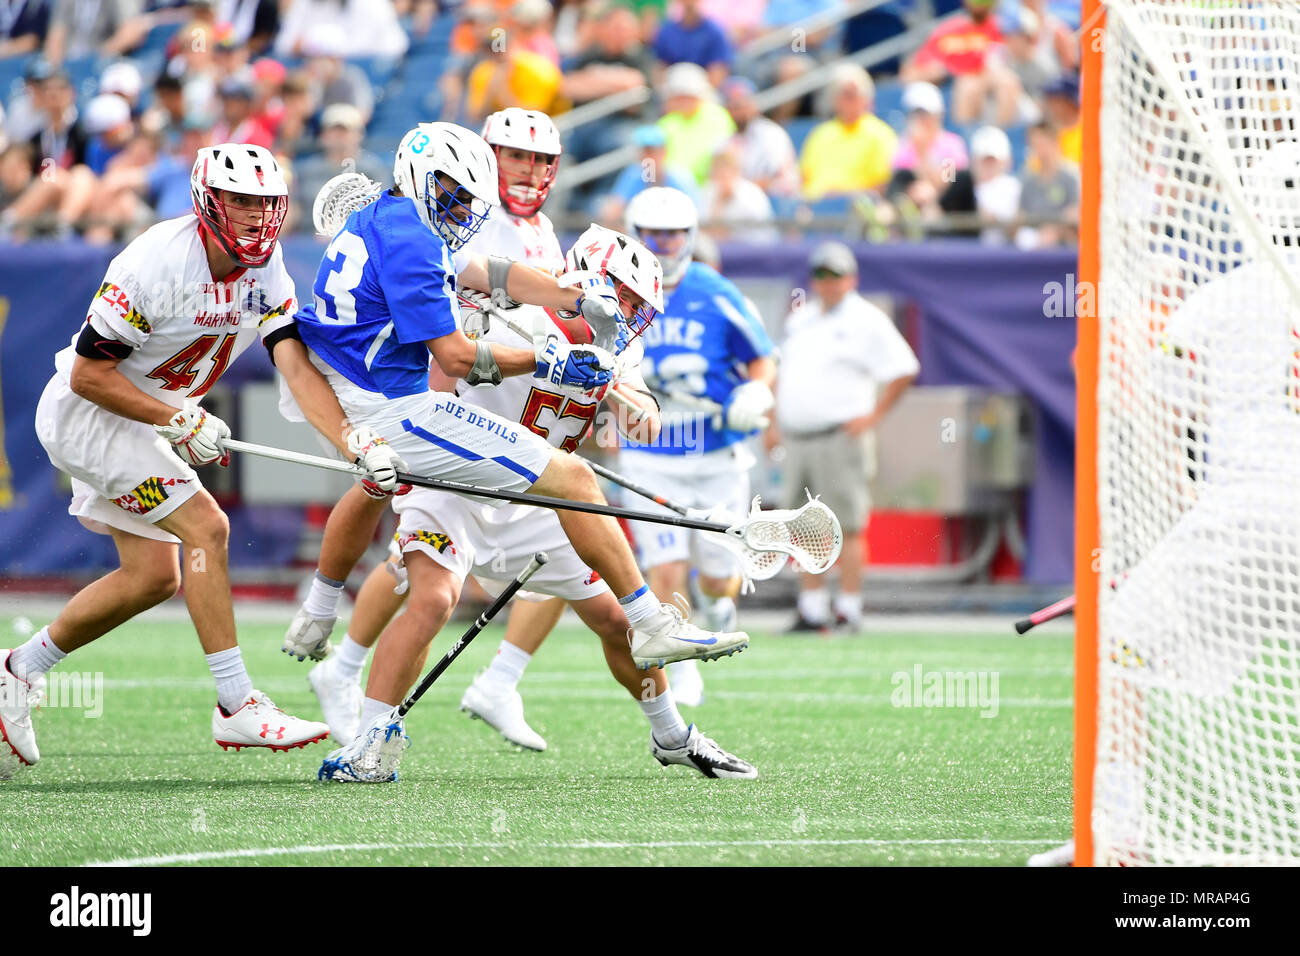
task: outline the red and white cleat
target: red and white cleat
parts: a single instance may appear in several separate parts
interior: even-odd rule
[[[287,714],[281,710],[262,692],[254,689],[242,706],[228,717],[220,707],[214,708],[212,727],[215,742],[224,750],[257,747],[278,751],[300,748],[324,739],[329,735],[329,726],[323,722],[305,720]]]
[[[0,779],[6,779],[20,765],[33,765],[39,761],[39,755],[30,711],[39,702],[39,688],[13,675],[8,669],[9,650],[0,650]]]

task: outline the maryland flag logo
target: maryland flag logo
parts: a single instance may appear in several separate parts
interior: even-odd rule
[[[150,477],[126,494],[114,499],[114,503],[124,510],[137,515],[146,515],[169,497],[167,488],[179,484],[188,483],[188,479]]]
[[[452,554],[457,554],[456,550],[451,540],[446,534],[431,532],[423,530],[419,530],[412,533],[401,535],[398,539],[399,546],[403,551],[407,545],[416,541],[426,544],[436,549],[440,553],[445,553],[449,548]]]
[[[294,299],[288,299],[279,306],[271,309],[262,316],[258,324],[259,328],[267,321],[285,315],[292,304]]]
[[[145,334],[150,334],[152,330],[149,322],[130,303],[124,291],[115,284],[105,281],[96,293],[95,299],[101,299],[113,309],[123,320]]]

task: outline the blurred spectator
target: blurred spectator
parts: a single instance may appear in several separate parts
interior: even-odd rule
[[[352,57],[398,57],[406,52],[409,41],[399,22],[391,0],[293,0],[284,12],[280,32],[274,44],[275,55],[281,59],[306,54],[303,44],[313,28],[326,24],[338,27],[346,39],[346,55]]]
[[[939,84],[953,77],[953,120],[960,125],[979,121],[991,97],[995,103],[995,125],[1011,125],[1016,119],[1021,91],[1019,81],[1014,72],[1001,64],[1002,57],[990,55],[1003,40],[993,14],[999,0],[962,0],[966,13],[938,25],[921,47],[900,71],[900,78],[906,82],[923,81]]]
[[[797,195],[800,183],[797,158],[791,138],[781,126],[761,114],[755,102],[756,89],[752,81],[742,77],[734,77],[724,83],[721,90],[725,104],[737,131],[729,142],[738,149],[742,175],[756,184],[766,193],[773,196],[787,197]]]
[[[357,108],[368,123],[374,107],[374,94],[372,85],[364,70],[355,64],[345,62],[344,58],[351,48],[350,40],[337,23],[323,23],[312,25],[300,46],[306,59],[304,70],[311,83],[314,104],[318,110],[336,103],[348,103]]]
[[[37,106],[41,113],[41,127],[31,140],[37,151],[38,165],[44,168],[48,163],[64,171],[84,162],[86,142],[84,132],[77,124],[78,117],[75,92],[67,75],[61,72],[53,72],[40,85]]]
[[[561,105],[560,91],[562,75],[556,64],[544,56],[526,50],[519,44],[511,41],[506,32],[495,26],[490,26],[487,31],[486,52],[469,73],[466,85],[465,115],[470,126],[477,127],[489,113],[511,107],[538,110],[548,113],[558,112]]]
[[[1037,226],[1024,226],[1016,233],[1016,245],[1028,249],[1066,244],[1073,240],[1079,213],[1080,184],[1077,167],[1063,159],[1056,130],[1046,121],[1030,127],[1028,144],[1031,158],[1021,176],[1020,216],[1025,219],[1061,220]]]
[[[124,100],[130,108],[133,115],[137,112],[143,85],[143,79],[136,64],[128,60],[122,60],[108,66],[101,74],[97,90],[101,94],[115,94]]]
[[[492,55],[493,41],[504,38],[503,29],[498,23],[496,15],[490,4],[480,2],[463,4],[460,11],[460,19],[453,30],[451,46],[452,55],[438,80],[441,97],[441,120],[459,122],[463,119],[465,110],[465,93],[471,73],[480,62]]]
[[[39,49],[45,43],[49,27],[51,0],[7,0],[0,8],[0,59],[25,55]]]
[[[289,74],[281,88],[281,103],[280,120],[276,131],[275,150],[278,154],[292,157],[311,150],[315,141],[315,134],[312,119],[316,112],[307,77],[301,72]]]
[[[254,87],[249,74],[243,74],[228,77],[221,82],[218,88],[220,107],[220,117],[213,131],[214,143],[228,142],[252,144],[272,148],[274,136],[253,114]]]
[[[217,0],[216,17],[221,22],[230,24],[236,43],[248,45],[251,55],[259,55],[269,49],[280,29],[280,5],[278,0]]]
[[[643,189],[653,186],[665,186],[677,189],[692,197],[696,196],[696,184],[689,172],[675,168],[667,161],[664,132],[657,126],[644,126],[637,131],[635,141],[641,148],[641,158],[621,172],[610,194],[601,206],[597,217],[599,221],[617,229],[623,229],[623,214],[628,202]]]
[[[813,18],[832,11],[841,5],[842,0],[768,0],[763,23],[765,29],[773,30],[779,27],[790,27],[790,45],[776,58],[768,81],[768,85],[777,85],[798,78],[839,53],[842,30],[839,25],[809,32],[805,25]],[[782,124],[797,116],[817,116],[814,96],[810,93],[775,106],[769,113],[773,120]]]
[[[770,200],[759,186],[742,176],[740,150],[732,145],[724,145],[713,158],[709,178],[701,190],[699,203],[700,219],[707,224],[706,231],[716,239],[726,239],[738,230],[747,241],[774,241],[777,237],[776,229],[758,224],[770,222],[774,215]]]
[[[156,134],[161,138],[164,150],[173,147],[179,140],[181,133],[181,127],[185,112],[182,82],[178,77],[164,71],[155,82],[153,92],[153,101],[142,118],[141,127]]]
[[[734,52],[722,26],[701,13],[702,0],[680,0],[680,14],[677,18],[663,21],[655,38],[653,47],[655,55],[666,66],[682,63],[691,63],[705,69],[712,85],[716,87],[728,76]]]
[[[34,147],[29,142],[18,142],[10,144],[0,152],[0,212],[7,210],[19,196],[23,194],[33,181],[36,160]]]
[[[213,63],[218,75],[224,77],[240,73],[248,66],[250,59],[250,52],[246,43],[240,40],[229,23],[219,23],[214,34],[215,38],[213,53]]]
[[[1005,132],[997,127],[985,126],[977,130],[971,138],[970,150],[972,163],[970,169],[958,172],[953,183],[939,200],[944,213],[977,213],[981,221],[1007,225],[1015,220],[1020,206],[1021,182],[1011,171],[1012,163],[1011,144]],[[1006,229],[991,227],[980,232],[981,240],[987,244],[1005,244],[1008,240]]]
[[[908,119],[893,162],[895,172],[889,192],[904,194],[926,218],[936,218],[940,212],[939,198],[953,182],[957,171],[967,169],[968,158],[965,142],[958,134],[944,129],[942,124],[944,109],[942,93],[932,83],[914,82],[905,89],[901,103]]]
[[[365,126],[360,112],[350,104],[336,103],[326,108],[322,115],[319,142],[321,153],[294,162],[290,210],[290,216],[297,220],[293,228],[311,232],[312,224],[310,213],[317,192],[332,177],[346,171],[359,171],[375,181],[384,182],[392,169],[377,157],[362,148]]]
[[[259,59],[252,64],[251,70],[254,87],[253,114],[272,134],[277,134],[284,115],[284,106],[281,91],[288,74],[284,65],[273,59],[265,57]]]
[[[29,141],[46,122],[41,106],[42,98],[41,91],[44,83],[55,71],[43,57],[34,57],[28,63],[24,71],[24,81],[21,91],[10,101],[4,124],[11,142]]]
[[[88,103],[83,123],[83,128],[87,136],[85,163],[95,175],[102,175],[110,162],[134,136],[135,131],[129,106],[125,100],[115,94],[100,94]]]
[[[554,19],[553,35],[563,63],[572,57],[579,55],[590,46],[587,34],[590,29],[590,5],[584,0],[559,0],[558,7]],[[606,12],[611,7],[599,6],[598,13]]]
[[[895,132],[871,111],[874,99],[874,85],[864,68],[851,64],[841,64],[833,72],[830,86],[835,117],[814,127],[803,144],[800,162],[804,197],[815,200],[830,195],[843,195],[881,188],[889,182],[893,160],[898,144]]]
[[[512,41],[519,44],[526,50],[545,57],[558,67],[560,63],[560,54],[553,35],[553,12],[549,0],[518,0],[511,9],[510,16],[517,32]]]
[[[147,21],[142,16],[142,3],[138,0],[53,0],[51,20],[45,46],[45,56],[55,66],[61,65],[65,59],[78,59],[92,56],[113,57],[129,51],[139,45],[148,31]]]
[[[1058,139],[1062,155],[1067,161],[1077,166],[1081,163],[1082,149],[1082,131],[1078,81],[1073,75],[1066,75],[1044,89],[1044,101],[1046,118],[1058,131]]]
[[[1030,6],[1021,6],[1006,13],[1001,19],[1000,29],[1004,38],[1004,45],[999,54],[1005,66],[1017,75],[1022,91],[1017,118],[1026,122],[1036,122],[1040,117],[1036,102],[1043,89],[1060,75],[1061,71],[1051,44],[1040,42],[1046,35],[1038,15]]]
[[[700,11],[702,16],[717,23],[723,27],[733,48],[743,46],[762,32],[768,0],[701,0]]]
[[[672,66],[665,72],[661,91],[666,112],[657,123],[665,135],[668,164],[689,171],[699,184],[707,177],[713,154],[719,146],[735,132],[735,126],[727,110],[716,102],[716,94],[704,69],[696,64],[682,62]]]
[[[649,84],[654,64],[653,55],[642,45],[635,15],[626,6],[612,5],[601,8],[595,20],[594,42],[579,53],[565,71],[561,89],[563,96],[577,105]],[[634,105],[620,115],[624,117],[635,117],[641,114],[642,108]]]

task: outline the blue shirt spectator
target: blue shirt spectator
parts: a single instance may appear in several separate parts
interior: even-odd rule
[[[654,41],[654,54],[665,66],[687,61],[707,69],[715,86],[729,75],[733,52],[723,27],[716,22],[703,16],[700,11],[700,0],[682,0],[682,14],[680,19],[664,21]]]
[[[48,30],[50,14],[50,0],[14,0],[0,5],[0,58],[18,56],[35,51],[44,43]]]

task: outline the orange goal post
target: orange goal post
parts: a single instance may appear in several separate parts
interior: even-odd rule
[[[1296,0],[1083,0],[1081,37],[1083,153],[1079,272],[1075,576],[1077,585],[1074,778],[1075,861],[1080,865],[1232,865],[1300,863],[1300,2]]]

